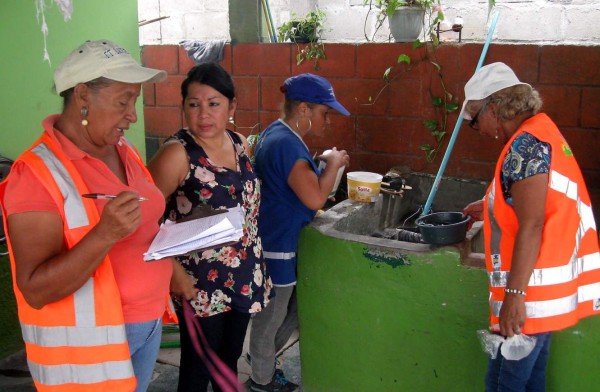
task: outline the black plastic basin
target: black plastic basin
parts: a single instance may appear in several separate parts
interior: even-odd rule
[[[457,243],[463,241],[466,236],[467,227],[470,217],[465,215],[461,212],[438,212],[423,216],[418,218],[415,222],[425,242],[434,245],[448,245]]]

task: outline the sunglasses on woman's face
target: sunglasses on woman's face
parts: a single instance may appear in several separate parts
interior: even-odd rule
[[[485,110],[487,103],[488,102],[486,102],[473,117],[468,124],[472,129],[476,130],[480,129],[478,127],[478,122],[480,114]]]

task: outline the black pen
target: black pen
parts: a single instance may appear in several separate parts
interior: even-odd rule
[[[90,194],[84,194],[81,196],[85,198],[98,199],[106,199],[111,200],[116,198],[118,196],[114,195],[111,195],[99,193],[94,193]],[[137,201],[145,201],[150,199],[143,197],[138,197]]]

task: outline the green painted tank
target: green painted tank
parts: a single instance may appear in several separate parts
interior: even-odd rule
[[[487,278],[479,257],[469,250],[473,233],[468,234],[468,241],[457,246],[441,247],[397,241],[341,231],[344,227],[360,225],[367,228],[373,205],[344,201],[321,215],[300,234],[298,294],[300,325],[300,347],[303,392],[462,391],[483,391],[487,360],[475,332],[488,327]],[[600,318],[587,318],[574,327],[554,335],[548,372],[547,391],[596,391],[600,382],[597,361],[600,344]]]

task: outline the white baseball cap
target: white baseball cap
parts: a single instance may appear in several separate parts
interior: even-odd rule
[[[129,83],[159,82],[166,79],[168,74],[164,71],[143,67],[137,63],[125,49],[108,40],[99,40],[95,41],[87,41],[69,54],[54,72],[54,81],[57,95],[75,86],[80,83],[84,83],[102,77],[120,82]]]
[[[465,86],[465,99],[462,107],[463,119],[471,120],[470,114],[465,111],[466,106],[469,101],[485,99],[494,93],[508,87],[519,85],[525,85],[531,87],[530,85],[519,81],[512,69],[502,62],[495,62],[480,68],[470,79]]]

